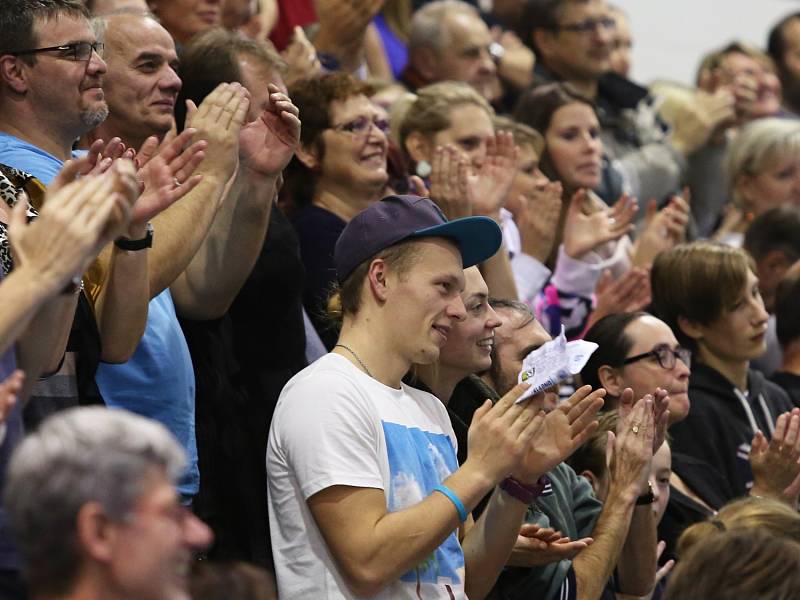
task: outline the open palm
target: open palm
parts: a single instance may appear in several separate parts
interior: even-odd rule
[[[269,84],[270,98],[270,106],[264,110],[259,118],[243,127],[240,133],[240,157],[242,165],[264,176],[276,176],[288,165],[299,143],[301,125],[298,116],[300,112],[287,96],[280,92],[279,88],[273,84]]]
[[[590,386],[582,386],[569,399],[554,410],[547,414],[542,425],[534,436],[521,470],[520,476],[514,475],[520,481],[532,481],[532,474],[541,475],[553,469],[567,458],[592,435],[598,426],[595,416],[602,407],[605,390],[601,389],[593,391]]]

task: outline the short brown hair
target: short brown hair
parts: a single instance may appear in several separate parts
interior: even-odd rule
[[[651,273],[652,301],[655,315],[667,323],[682,344],[693,349],[697,348],[695,342],[684,333],[678,324],[679,316],[703,325],[708,325],[724,314],[737,300],[746,281],[748,270],[755,272],[752,260],[744,250],[709,241],[698,241],[680,245],[659,254],[654,261]]]
[[[37,20],[48,21],[55,20],[63,16],[90,19],[90,14],[84,3],[79,0],[6,0],[0,3],[0,55],[5,53],[33,49],[39,44],[34,31],[34,26]],[[21,55],[22,59],[31,64],[35,62],[35,55]]]
[[[664,600],[685,600],[691,598],[712,598],[716,600],[739,600],[745,598],[757,598],[761,600],[792,600],[797,597],[800,586],[800,544],[764,531],[752,530],[725,532],[703,541],[680,561],[670,577]]]
[[[290,89],[290,96],[299,110],[302,123],[301,134],[301,145],[307,147],[315,147],[322,158],[325,150],[321,135],[331,126],[330,114],[331,106],[335,101],[344,101],[355,96],[372,96],[373,87],[344,72],[336,72],[317,77],[302,79],[296,82]],[[312,201],[316,177],[294,156],[284,174],[286,181],[286,187],[294,209],[306,206]]]
[[[183,84],[175,110],[176,118],[179,128],[183,129],[185,117],[185,99],[192,99],[197,105],[221,83],[242,82],[243,76],[238,62],[243,55],[251,57],[265,69],[272,69],[283,75],[287,69],[286,63],[280,56],[270,42],[252,40],[220,27],[213,27],[193,37],[181,55],[181,63],[180,74]]]

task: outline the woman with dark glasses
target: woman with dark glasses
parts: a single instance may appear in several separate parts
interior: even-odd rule
[[[586,334],[584,339],[598,344],[598,348],[581,373],[582,383],[605,388],[608,393],[606,397],[606,409],[614,409],[624,388],[631,388],[635,394],[653,394],[658,387],[669,392],[669,426],[684,420],[689,415],[689,382],[692,352],[679,344],[668,324],[645,312],[611,314],[597,321]],[[733,495],[721,474],[708,464],[681,453],[673,446],[671,466],[669,502],[659,526],[659,539],[667,542],[662,562],[674,556],[674,546],[682,530],[689,525],[703,520],[715,512]]]

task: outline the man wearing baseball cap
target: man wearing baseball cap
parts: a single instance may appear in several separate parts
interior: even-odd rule
[[[341,334],[334,350],[296,375],[284,388],[275,411],[268,442],[267,460],[271,538],[280,598],[450,598],[483,597],[490,589],[513,547],[526,506],[516,495],[497,489],[477,524],[468,515],[480,499],[510,475],[520,487],[532,491],[545,470],[526,454],[543,419],[538,400],[514,403],[527,386],[519,385],[493,406],[489,400],[477,411],[469,432],[469,459],[459,468],[456,457],[456,440],[444,405],[435,396],[406,386],[401,380],[413,365],[434,362],[454,323],[466,317],[460,293],[464,285],[463,269],[489,258],[501,247],[501,230],[490,218],[470,217],[449,222],[430,200],[413,196],[390,196],[361,212],[347,224],[336,245],[334,259],[339,287],[328,308],[341,315]]]

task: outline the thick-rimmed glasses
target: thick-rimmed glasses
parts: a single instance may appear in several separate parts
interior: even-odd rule
[[[373,123],[383,134],[388,134],[390,128],[390,124],[388,120],[378,116],[370,118],[365,116],[361,116],[342,124],[330,126],[330,129],[354,134],[360,136],[366,136],[370,130]]]
[[[556,26],[556,30],[568,31],[581,34],[592,33],[600,29],[603,29],[607,31],[615,28],[615,22],[612,18],[604,17],[606,18],[594,19],[586,19],[582,21],[574,23],[560,24]]]
[[[7,53],[16,56],[49,52],[61,52],[60,58],[75,61],[88,61],[94,51],[102,58],[105,45],[101,42],[76,42],[57,46],[17,51]]]
[[[677,359],[680,359],[689,369],[691,366],[691,352],[688,348],[679,347],[672,349],[669,345],[663,344],[654,347],[651,351],[630,357],[623,361],[623,365],[626,365],[649,358],[655,359],[662,368],[666,370],[672,370],[676,365]]]

